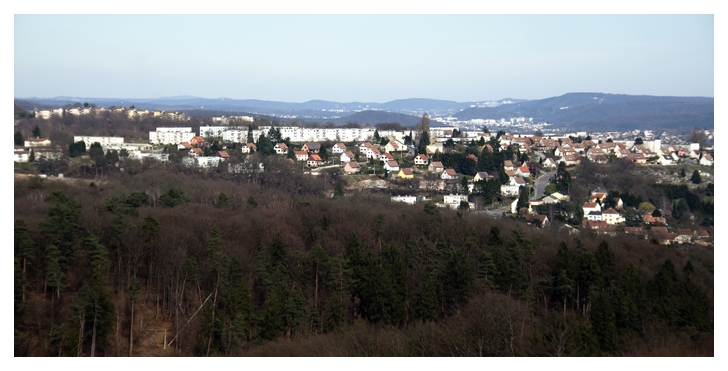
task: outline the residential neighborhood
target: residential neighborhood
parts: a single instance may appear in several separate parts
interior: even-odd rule
[[[248,167],[235,164],[246,156],[273,155],[301,165],[306,173],[314,175],[337,168],[345,175],[347,191],[369,189],[373,178],[386,182],[375,187],[406,197],[415,197],[415,203],[433,200],[439,206],[459,209],[460,202],[450,202],[456,194],[472,212],[500,210],[501,215],[522,218],[529,224],[543,227],[559,217],[576,222],[574,213],[539,213],[569,198],[568,189],[554,190],[556,170],[569,173],[582,162],[604,165],[612,161],[625,160],[653,172],[671,168],[695,168],[696,175],[710,181],[714,164],[712,148],[702,147],[699,143],[665,144],[648,132],[635,132],[645,136],[632,140],[615,140],[619,133],[591,133],[581,132],[562,135],[526,135],[501,131],[493,134],[487,130],[460,131],[445,127],[432,127],[429,132],[430,142],[417,148],[419,133],[411,130],[379,130],[371,127],[357,128],[314,129],[301,127],[252,126],[246,119],[221,117],[214,120],[221,126],[200,126],[196,133],[191,126],[165,126],[149,132],[147,143],[124,143],[124,137],[74,136],[73,143],[83,143],[85,151],[90,151],[92,144],[99,145],[105,155],[110,153],[140,160],[145,158],[169,162],[171,153],[186,166],[210,169],[219,168],[226,162],[228,171],[263,171],[263,167]],[[608,194],[628,191],[597,189],[584,201],[579,214],[584,216],[579,227],[602,233],[625,233],[647,235],[633,228],[653,228],[667,225],[660,216],[644,215],[642,227],[629,226],[622,200],[617,196],[612,207],[602,207]],[[66,143],[55,145],[45,138],[27,138],[21,146],[16,145],[14,161],[20,163],[36,160],[61,158]],[[691,239],[672,230],[662,233],[657,228],[653,234],[660,243],[705,243],[704,230],[696,228]],[[92,110],[66,112],[52,111],[35,112],[40,117],[56,114],[93,114]],[[679,184],[681,178],[660,176],[655,182]],[[139,114],[132,110],[126,110],[130,117]],[[684,174],[682,183],[690,184]]]

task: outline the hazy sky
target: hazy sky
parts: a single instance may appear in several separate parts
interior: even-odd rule
[[[505,98],[540,99],[572,92],[598,92],[624,94],[674,96],[714,96],[714,15],[540,15],[520,16],[486,15],[90,15],[14,15],[14,97],[41,97],[64,96],[120,98],[151,98],[182,95],[216,98],[257,99],[296,102],[318,99],[338,101],[384,102],[396,99],[417,97],[461,101],[480,101]]]

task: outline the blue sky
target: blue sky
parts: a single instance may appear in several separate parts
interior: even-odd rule
[[[15,15],[14,20],[14,97],[76,96],[81,97],[150,98],[181,95],[302,102],[313,99],[340,101],[382,102],[414,97],[464,101],[480,101],[504,98],[540,99],[572,92],[594,92],[672,96],[714,96],[714,15],[252,15]]]

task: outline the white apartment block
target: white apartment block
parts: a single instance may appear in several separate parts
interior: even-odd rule
[[[219,122],[225,124],[232,122],[240,121],[241,122],[248,122],[252,123],[254,121],[253,117],[249,116],[223,116],[219,117],[213,117],[212,120],[214,122]]]
[[[57,115],[58,116],[63,117],[64,113],[64,109],[60,108],[56,109],[36,110],[35,113],[35,117],[37,118],[46,119],[50,119],[53,115]]]
[[[158,127],[156,131],[150,132],[149,138],[149,142],[153,144],[177,144],[190,141],[196,134],[193,132],[191,127]]]
[[[397,202],[403,202],[412,205],[416,204],[417,199],[416,196],[392,196],[390,201]]]
[[[89,136],[74,136],[73,142],[85,141],[86,150],[89,150],[90,146],[94,143],[98,142],[102,148],[106,148],[110,146],[115,146],[119,147],[124,144],[124,137],[111,137]]]

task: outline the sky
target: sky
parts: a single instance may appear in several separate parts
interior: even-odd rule
[[[714,15],[470,15],[466,14],[382,15],[51,15],[13,14],[14,92],[15,98],[64,96],[102,98],[152,98],[186,95],[209,98],[255,99],[296,102],[319,99],[343,102],[383,102],[407,98],[428,98],[467,102],[493,100],[505,98],[541,99],[573,92],[594,92],[637,95],[714,97]]]

